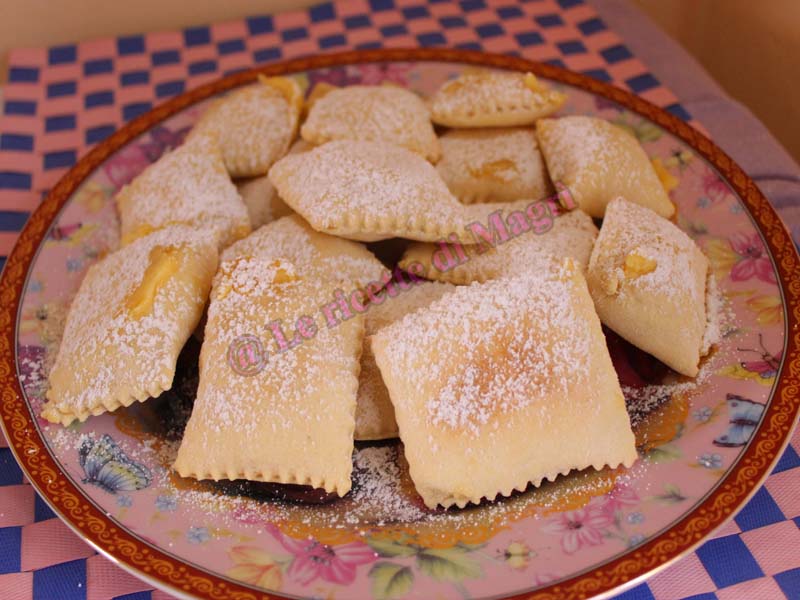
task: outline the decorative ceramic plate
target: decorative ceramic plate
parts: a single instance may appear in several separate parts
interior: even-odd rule
[[[462,510],[428,511],[416,495],[397,442],[357,445],[352,492],[338,501],[304,488],[235,482],[224,485],[181,479],[169,469],[194,397],[198,342],[190,341],[181,358],[174,388],[159,398],[67,427],[46,423],[38,416],[68,304],[87,268],[117,244],[114,193],[181,139],[211,97],[254,80],[255,70],[234,75],[179,96],[129,124],[90,152],[55,188],[31,218],[6,265],[0,288],[0,373],[2,422],[8,439],[26,474],[55,511],[83,538],[122,567],[178,595],[241,599],[279,597],[323,598],[583,598],[628,586],[691,550],[746,502],[780,456],[796,418],[800,396],[799,320],[800,262],[788,235],[770,204],[735,163],[690,125],[625,92],[574,73],[516,58],[442,50],[359,52],[297,60],[262,68],[267,75],[291,74],[307,89],[322,80],[338,85],[391,81],[426,95],[470,65],[533,71],[570,94],[564,113],[599,115],[629,130],[642,142],[678,209],[678,224],[696,240],[710,258],[719,291],[711,305],[720,317],[720,342],[696,381],[682,379],[609,333],[608,340],[635,426],[641,458],[633,468],[575,473],[513,497]]]

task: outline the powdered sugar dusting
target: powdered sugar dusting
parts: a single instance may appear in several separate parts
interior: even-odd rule
[[[386,270],[368,249],[361,244],[315,231],[300,217],[295,214],[279,219],[260,228],[247,237],[237,242],[225,250],[222,255],[222,261],[229,261],[239,257],[256,257],[267,262],[279,259],[288,261],[304,275],[311,276],[311,272],[326,279],[334,279],[340,282],[346,287],[356,284],[363,285],[370,281],[379,281]]]
[[[538,111],[535,116],[542,117],[557,110],[563,102],[563,95],[550,89],[531,74],[506,71],[483,70],[476,72],[464,73],[442,85],[430,100],[433,119],[436,123],[449,124],[455,119],[480,115],[493,115],[499,113],[510,113],[528,111]]]
[[[649,209],[618,197],[609,204],[590,267],[610,283],[621,296],[635,290],[644,290],[667,298],[676,303],[687,301],[701,306],[705,304],[705,277],[707,260],[691,238],[671,222],[659,216]],[[649,271],[630,277],[625,274],[625,263],[630,255],[652,261]],[[700,265],[704,276],[699,281],[696,275]]]
[[[180,223],[219,234],[221,244],[225,246],[249,231],[250,223],[247,209],[225,170],[220,151],[214,139],[206,136],[196,136],[177,149],[165,154],[120,191],[116,198],[120,211],[123,240],[138,237],[141,233]]]
[[[439,144],[430,120],[428,107],[413,91],[394,86],[365,86],[356,85],[332,90],[315,102],[301,130],[303,138],[318,145],[334,140],[347,139],[390,142],[408,149],[434,161],[440,156]]]
[[[552,190],[533,128],[494,128],[490,129],[453,129],[441,136],[442,158],[437,164],[437,170],[453,193],[463,202],[512,201],[524,198],[538,199],[547,196]]]
[[[572,305],[572,279],[563,273],[531,275],[460,287],[433,304],[423,313],[410,315],[381,330],[378,335],[386,341],[387,358],[400,369],[419,364],[419,353],[427,353],[444,341],[464,350],[458,368],[433,361],[425,374],[425,381],[441,381],[437,392],[427,399],[426,412],[433,423],[456,429],[464,429],[476,434],[497,415],[510,413],[528,406],[539,397],[567,392],[568,386],[580,380],[584,373],[580,368],[590,348],[590,333]],[[394,397],[395,404],[406,400]]]
[[[565,258],[572,258],[582,271],[586,269],[598,231],[591,218],[580,210],[576,210],[554,217],[552,228],[542,234],[533,231],[523,232],[513,239],[489,249],[476,245],[468,245],[462,248],[468,260],[443,271],[433,263],[434,254],[441,251],[438,245],[423,243],[411,244],[400,263],[406,268],[417,261],[427,269],[425,275],[430,278],[459,283],[481,282],[502,277],[509,277],[558,269]],[[506,215],[515,210],[524,210],[529,201],[520,201],[503,206],[503,210]]]
[[[554,181],[564,181],[569,178],[575,187],[580,187],[585,178],[606,175],[611,167],[621,156],[621,149],[611,142],[611,137],[603,130],[614,126],[601,119],[584,116],[568,116],[557,119],[541,121],[537,126],[540,142],[547,158],[548,168]],[[631,177],[631,172],[615,172],[614,177]]]
[[[290,217],[269,224],[258,229],[245,238],[238,241],[223,251],[221,258],[223,262],[233,260],[240,257],[258,257],[265,261],[276,259],[284,259],[295,265],[301,265],[310,264],[317,254],[308,231],[296,218]]]
[[[417,154],[388,143],[344,140],[333,141],[303,153],[287,156],[276,163],[270,171],[270,179],[283,199],[317,229],[332,230],[358,219],[365,227],[369,224],[395,224],[400,228],[425,230],[425,222],[446,227],[461,223],[460,204],[450,192],[433,167]]]
[[[732,314],[730,310],[730,306],[725,297],[720,290],[715,276],[710,269],[707,276],[706,297],[706,325],[700,354],[703,356],[709,353],[713,346],[717,345],[722,340],[723,332],[723,325],[733,319]]]
[[[215,103],[201,118],[193,130],[191,136],[212,136],[218,139],[227,170],[235,177],[255,176],[264,174],[275,161],[286,153],[296,131],[298,114],[279,90],[269,85],[260,82],[235,91]]]
[[[395,298],[387,297],[379,304],[372,304],[366,315],[366,335],[372,335],[384,327],[402,318],[407,315],[424,308],[443,297],[447,293],[456,289],[451,284],[429,281],[415,283],[410,289],[399,293]]]
[[[537,136],[552,180],[556,183],[562,183],[570,189],[578,205],[593,217],[603,217],[607,202],[620,194],[632,201],[651,208],[663,216],[670,216],[674,209],[646,153],[636,138],[614,124],[600,118],[578,115],[553,119],[543,119],[537,123]]]
[[[352,501],[358,506],[358,510],[348,515],[345,520],[350,524],[357,524],[363,520],[359,513],[370,515],[370,520],[380,525],[393,522],[413,522],[423,519],[427,512],[417,504],[410,502],[408,495],[402,488],[404,473],[400,463],[402,454],[397,446],[381,446],[377,447],[365,447],[357,450],[354,455],[354,475],[355,483]]]
[[[170,388],[178,351],[193,328],[205,299],[216,260],[216,240],[211,234],[181,226],[174,226],[153,233],[108,256],[90,268],[71,306],[57,358],[50,376],[52,389],[47,396],[53,400],[50,410],[81,416],[100,405],[127,400],[130,395],[146,397],[148,392]],[[197,281],[174,277],[156,291],[151,310],[138,318],[132,318],[125,302],[141,283],[151,260],[151,251],[158,247],[181,248],[186,255],[182,268],[196,271]]]
[[[287,428],[296,419],[319,421],[324,405],[312,410],[307,403],[292,403],[288,400],[314,396],[323,381],[332,387],[345,386],[352,373],[348,361],[334,358],[342,354],[338,332],[322,329],[311,342],[317,360],[309,360],[308,349],[301,347],[279,353],[264,325],[273,320],[280,320],[288,329],[296,316],[311,313],[326,300],[331,287],[313,271],[301,273],[293,264],[283,259],[267,264],[261,256],[239,258],[224,262],[216,278],[209,308],[204,349],[208,346],[208,354],[200,359],[205,368],[201,374],[196,410],[207,418],[203,426],[218,435],[226,432],[253,433],[268,424],[267,428],[274,430]],[[226,352],[237,339],[252,334],[261,335],[269,353],[268,368],[253,377],[236,376],[228,365]],[[341,367],[337,374],[323,373],[319,361],[322,356]],[[258,420],[251,418],[256,407],[260,411]],[[293,415],[290,419],[284,412],[286,408]]]
[[[389,396],[368,341],[368,337],[384,327],[411,313],[424,308],[454,289],[450,284],[426,281],[417,284],[393,298],[385,294],[380,304],[371,304],[365,316],[365,341],[361,359],[355,433],[356,439],[379,439],[396,436],[397,432],[393,409]]]

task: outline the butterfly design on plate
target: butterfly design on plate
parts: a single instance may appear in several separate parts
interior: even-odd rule
[[[617,126],[621,127],[637,138],[640,143],[654,142],[662,137],[663,131],[656,125],[648,120],[638,120],[629,113],[626,112],[621,114],[618,118],[613,121]]]
[[[99,440],[91,439],[85,439],[79,449],[79,462],[86,476],[81,482],[93,484],[110,493],[115,494],[120,491],[133,491],[143,489],[150,484],[152,477],[150,471],[146,467],[131,460],[108,434],[104,434]]]
[[[737,447],[745,445],[752,435],[764,412],[765,405],[734,394],[727,394],[726,401],[729,413],[729,424],[727,432],[713,439],[713,445],[724,447]]]
[[[669,158],[666,159],[665,164],[668,168],[678,168],[680,172],[683,172],[690,164],[694,156],[692,152],[687,149],[676,148],[671,151]]]
[[[782,349],[774,355],[767,351],[763,343],[762,335],[759,333],[759,349],[736,348],[742,352],[748,352],[755,353],[760,355],[760,359],[752,361],[744,361],[740,363],[743,369],[756,374],[763,379],[770,379],[776,376],[781,362],[783,351]]]
[[[73,224],[54,226],[49,235],[47,242],[49,244],[65,244],[72,247],[79,247],[96,229],[98,224],[89,224],[75,223]]]
[[[76,223],[74,224],[59,226],[54,226],[50,233],[50,238],[56,241],[61,241],[69,239],[71,235],[72,235],[81,229],[81,223]]]

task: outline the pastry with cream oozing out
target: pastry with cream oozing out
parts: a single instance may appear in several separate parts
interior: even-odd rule
[[[443,126],[461,128],[486,127],[508,127],[532,125],[539,119],[549,116],[561,108],[567,98],[564,93],[552,89],[532,73],[524,73],[512,71],[474,70],[463,74],[442,84],[429,101],[433,123]]]
[[[650,209],[664,217],[673,216],[675,209],[658,175],[646,153],[637,139],[624,129],[602,118],[575,115],[552,119],[543,119],[537,122],[536,129],[539,142],[552,182],[566,187],[579,207],[593,217],[602,218],[609,202],[620,195]]]
[[[141,238],[107,256],[89,268],[70,307],[61,344],[49,376],[49,388],[41,415],[47,420],[67,425],[74,420],[84,421],[89,417],[156,396],[171,388],[178,356],[184,344],[200,320],[218,263],[217,244],[214,236],[179,225],[164,228]]]
[[[479,202],[507,202],[522,199],[541,199],[554,192],[548,176],[533,128],[487,128],[483,129],[456,129],[448,131],[440,138],[442,157],[435,167],[450,190],[461,202],[468,204]]]
[[[649,209],[622,198],[617,198],[610,203],[589,262],[587,281],[601,321],[631,343],[654,356],[683,375],[694,376],[698,374],[706,326],[706,292],[708,260],[692,239],[675,225]]]
[[[266,174],[270,166],[287,152],[296,135],[303,104],[303,93],[297,81],[290,77],[262,77],[255,83],[233,91],[224,97],[213,102],[211,106],[201,117],[190,133],[190,138],[197,136],[210,136],[218,139],[226,168],[232,178],[252,177]]]
[[[630,466],[638,457],[625,403],[585,281],[578,268],[568,259],[558,273],[545,272],[458,287],[418,313],[413,313],[376,332],[370,344],[392,402],[414,485],[428,507],[464,505],[503,496],[577,469]]]

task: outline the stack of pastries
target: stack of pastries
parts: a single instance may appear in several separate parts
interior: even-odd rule
[[[471,70],[447,82],[429,99],[397,86],[319,86],[305,93],[292,77],[263,78],[216,101],[199,120],[184,144],[163,156],[117,193],[122,247],[90,267],[70,308],[42,416],[63,425],[155,397],[171,387],[178,354],[205,314],[197,396],[173,467],[180,476],[201,479],[237,479],[309,485],[342,495],[350,490],[354,441],[401,438],[415,487],[428,507],[462,506],[510,494],[574,470],[632,465],[638,456],[621,388],[606,346],[601,323],[685,376],[697,376],[705,331],[707,260],[692,240],[669,220],[675,209],[638,140],[613,124],[589,116],[555,116],[567,98],[529,73]],[[386,265],[371,252],[380,243],[399,245],[402,256]]]

